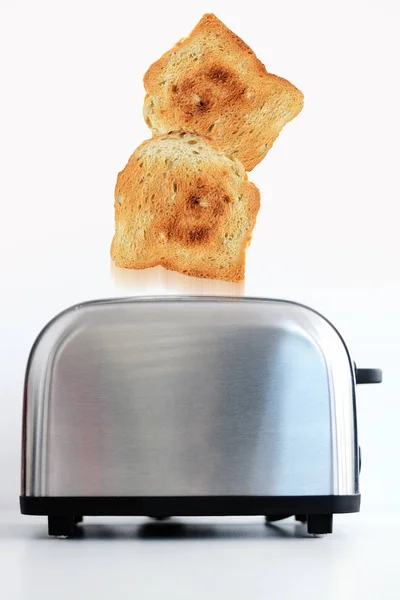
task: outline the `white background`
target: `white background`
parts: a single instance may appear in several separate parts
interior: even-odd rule
[[[384,385],[359,388],[358,401],[359,436],[363,452],[362,490],[364,511],[386,511],[400,507],[399,458],[400,389],[399,350],[400,329],[399,156],[399,13],[397,0],[274,1],[184,2],[174,1],[13,1],[0,1],[0,508],[16,511],[19,491],[20,430],[24,371],[29,349],[42,326],[59,311],[79,301],[110,296],[189,293],[241,294],[292,299],[315,307],[333,321],[347,341],[358,366],[376,366],[384,369]],[[284,129],[266,159],[248,176],[261,190],[262,204],[248,256],[245,284],[239,285],[197,280],[157,269],[126,274],[111,267],[108,251],[113,232],[113,190],[117,174],[135,148],[150,134],[141,117],[143,95],[142,76],[150,64],[192,29],[204,12],[213,12],[250,45],[269,70],[290,80],[305,93],[305,110]]]

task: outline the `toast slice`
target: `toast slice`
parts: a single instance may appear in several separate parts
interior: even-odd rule
[[[299,113],[303,106],[303,95],[296,87],[286,80],[269,73],[251,49],[213,14],[205,14],[188,37],[180,41],[149,68],[144,77],[146,94],[143,111],[146,122],[155,135],[178,129],[195,132],[214,138],[224,152],[239,159],[248,171],[252,170],[264,157],[285,125]]]
[[[245,250],[250,241],[260,203],[259,192],[255,185],[249,182],[243,166],[236,158],[229,158],[219,149],[215,142],[202,136],[183,132],[172,132],[143,142],[134,152],[123,171],[119,173],[115,190],[115,233],[111,247],[111,256],[116,266],[134,269],[142,269],[158,265],[188,275],[232,281],[239,281],[244,278],[245,260]]]

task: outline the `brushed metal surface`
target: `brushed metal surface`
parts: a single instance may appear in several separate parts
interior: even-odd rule
[[[239,298],[182,298],[121,299],[88,303],[69,309],[54,319],[39,336],[32,351],[27,370],[25,395],[22,494],[35,496],[256,495],[313,495],[358,493],[357,448],[352,366],[345,345],[334,328],[322,317],[306,307],[285,301]]]

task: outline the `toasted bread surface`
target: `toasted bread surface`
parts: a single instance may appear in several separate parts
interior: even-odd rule
[[[245,250],[250,241],[259,206],[259,192],[255,185],[249,182],[243,166],[236,158],[226,156],[214,141],[203,136],[180,131],[168,133],[143,142],[133,153],[124,169],[118,176],[115,191],[115,233],[111,247],[111,256],[116,266],[134,269],[141,269],[159,265],[178,272],[199,277],[236,281],[243,280],[245,265]]]
[[[284,126],[300,112],[303,106],[303,94],[287,80],[267,72],[265,66],[245,43],[212,14],[205,14],[188,37],[181,40],[150,67],[144,77],[146,93],[143,110],[146,122],[156,136],[172,130],[186,130],[213,137],[224,152],[239,159],[249,172],[264,158]]]

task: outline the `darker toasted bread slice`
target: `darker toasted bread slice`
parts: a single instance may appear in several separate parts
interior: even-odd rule
[[[287,80],[267,72],[264,65],[244,42],[212,14],[205,14],[188,37],[180,41],[150,67],[144,77],[144,84],[147,93],[144,104],[144,118],[155,135],[181,129],[195,132],[212,137],[226,154],[233,155],[241,161],[247,170],[251,170],[263,159],[284,126],[301,111],[303,104],[303,94]]]

